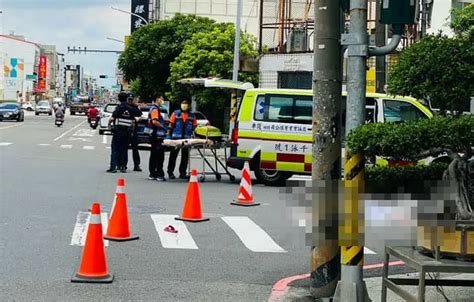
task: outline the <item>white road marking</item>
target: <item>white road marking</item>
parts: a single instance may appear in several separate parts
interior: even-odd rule
[[[12,125],[3,127],[0,127],[0,131],[1,130],[17,127],[24,125],[22,124],[16,124]]]
[[[14,143],[8,142],[0,142],[0,146],[8,146],[13,144]]]
[[[107,146],[106,149],[111,149],[111,147],[109,146]]]
[[[95,132],[91,129],[80,129],[74,133],[73,136],[84,137],[93,137]]]
[[[63,149],[72,149],[72,145],[61,145],[60,148]]]
[[[377,254],[375,252],[366,247],[364,247],[364,254]]]
[[[199,249],[186,227],[183,221],[179,221],[174,219],[177,215],[170,215],[152,214],[151,217],[154,223],[156,229],[160,238],[162,246],[165,248],[186,249]],[[164,231],[165,226],[166,227],[170,225],[171,225],[179,232],[176,234]]]
[[[54,141],[57,141],[74,130],[79,127],[86,122],[88,121],[86,120],[85,120],[81,122],[72,128],[68,130],[59,136],[54,139]]]
[[[40,144],[37,145],[39,146],[49,146],[52,144],[42,143]]]
[[[79,212],[76,219],[76,222],[72,236],[70,245],[75,246],[84,246],[86,240],[89,223],[90,217],[90,212]],[[106,234],[108,225],[108,217],[107,213],[101,213],[101,220],[103,232],[104,236]],[[109,245],[109,241],[104,239],[104,245],[107,246]]]
[[[103,144],[107,144],[107,137],[108,136],[104,135],[102,137],[102,142]]]
[[[245,216],[227,216],[225,217],[221,217],[224,222],[235,232],[245,246],[250,250],[254,252],[262,252],[285,253],[286,251],[277,244],[273,240],[267,233],[249,218]]]
[[[83,149],[86,150],[93,150],[96,148],[93,146],[83,146]]]
[[[87,142],[91,142],[91,139],[89,139],[78,137],[72,137],[67,140],[69,141],[78,141]]]

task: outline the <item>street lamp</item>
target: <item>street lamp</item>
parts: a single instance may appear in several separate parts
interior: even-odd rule
[[[113,41],[119,42],[125,44],[125,42],[121,40],[109,37],[106,37],[106,39]]]
[[[146,23],[144,24],[147,24],[148,26],[149,23],[146,19],[139,15],[128,11],[113,7],[110,7],[114,10],[116,10],[120,12],[132,15],[140,19]]]

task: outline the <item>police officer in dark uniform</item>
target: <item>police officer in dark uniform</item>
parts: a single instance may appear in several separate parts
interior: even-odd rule
[[[128,93],[121,92],[118,97],[120,103],[116,108],[109,121],[109,125],[112,125],[112,130],[113,136],[111,144],[111,156],[110,167],[106,172],[112,173],[116,173],[118,167],[122,173],[126,173],[126,167],[128,159],[128,148],[131,135],[133,131],[133,108],[127,104]]]
[[[131,138],[130,144],[131,146],[134,165],[134,167],[133,171],[136,171],[141,172],[142,170],[140,167],[140,157],[138,147],[138,122],[140,118],[143,114],[139,107],[138,106],[137,98],[136,98],[131,94],[130,94],[127,101],[128,105],[130,105],[133,110],[132,110],[131,114],[134,119],[134,126]],[[125,165],[125,171],[127,168],[125,163]]]

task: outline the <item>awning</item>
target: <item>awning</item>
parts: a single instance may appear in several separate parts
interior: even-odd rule
[[[246,82],[234,81],[225,79],[213,78],[187,78],[176,81],[179,83],[191,85],[202,86],[209,88],[213,87],[214,88],[222,88],[231,89],[246,90],[255,88],[252,83]]]

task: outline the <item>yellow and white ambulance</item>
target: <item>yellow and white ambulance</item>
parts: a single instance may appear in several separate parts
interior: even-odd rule
[[[250,89],[245,92],[239,107],[237,118],[231,133],[232,144],[230,156],[227,161],[228,166],[242,170],[245,161],[249,161],[257,179],[267,185],[281,185],[294,174],[310,174],[312,165],[312,114],[313,90],[277,89]],[[415,99],[407,97],[390,96],[385,94],[367,93],[366,98],[366,116],[367,122],[399,122],[423,118],[429,118],[433,116],[429,109]],[[343,93],[342,105],[346,103],[346,93]]]

